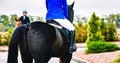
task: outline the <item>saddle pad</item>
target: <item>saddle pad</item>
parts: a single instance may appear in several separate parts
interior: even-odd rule
[[[48,24],[59,29],[62,29],[62,26],[57,25],[50,23]]]

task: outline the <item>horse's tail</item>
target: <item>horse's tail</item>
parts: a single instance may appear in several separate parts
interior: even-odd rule
[[[7,63],[19,63],[17,62],[18,52],[18,44],[20,37],[20,29],[17,28],[14,32],[11,38],[9,46],[8,54],[8,58]]]
[[[27,27],[25,26],[21,26],[17,28],[16,28],[11,38],[9,46],[8,55],[7,63],[18,63],[17,56],[18,58],[18,44],[20,46],[20,50],[23,63],[32,63],[32,59],[31,55],[29,51],[28,45],[26,40],[27,38],[26,37],[26,33]]]

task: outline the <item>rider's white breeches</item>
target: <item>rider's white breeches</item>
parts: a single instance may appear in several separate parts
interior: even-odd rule
[[[71,22],[69,20],[65,19],[53,19],[60,24],[60,25],[64,27],[70,31],[74,31],[75,29],[75,28]]]

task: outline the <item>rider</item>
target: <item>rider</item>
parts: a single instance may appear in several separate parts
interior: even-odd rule
[[[52,20],[56,21],[57,22],[65,28],[69,30],[69,44],[70,42],[69,51],[70,53],[75,52],[77,48],[76,49],[75,40],[75,29],[73,25],[71,24],[73,23],[69,23],[71,22],[67,20],[68,16],[68,10],[67,1],[65,0],[46,0],[46,6],[47,10],[46,19],[47,21]]]
[[[20,17],[20,19],[22,23],[22,25],[25,24],[29,24],[30,22],[29,17],[27,15],[27,11],[25,9],[23,12],[23,16]]]

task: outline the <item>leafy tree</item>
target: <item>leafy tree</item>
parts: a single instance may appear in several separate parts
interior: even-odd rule
[[[77,15],[76,17],[76,21],[80,21],[81,20],[80,15]]]
[[[87,36],[87,40],[86,41],[88,45],[89,43],[95,41],[96,42],[103,41],[103,36],[101,34],[101,28],[100,27],[101,25],[99,17],[97,17],[95,13],[93,13],[88,23],[88,27],[87,32],[88,30]]]
[[[37,21],[42,21],[42,18],[41,17],[37,17]]]
[[[84,24],[86,24],[88,19],[87,17],[82,17],[81,19]]]
[[[10,26],[13,27],[14,27],[15,19],[15,18],[19,18],[18,17],[16,14],[12,14],[10,20]]]
[[[2,15],[2,24],[5,26],[5,30],[6,32],[9,28],[10,23],[9,18],[7,15]]]
[[[2,17],[3,21],[2,22],[3,25],[9,25],[9,17],[6,15],[1,15],[6,17]]]
[[[34,20],[33,16],[29,16],[31,15],[28,16],[31,22],[35,21]]]
[[[111,14],[106,17],[107,21],[110,21],[115,22],[116,18],[115,19],[115,14]]]
[[[107,16],[106,14],[105,19],[108,21],[113,21],[113,22],[119,29],[120,25],[120,14],[111,14]]]
[[[29,16],[31,15],[28,16],[31,22],[38,21],[43,21],[43,18],[38,16]]]
[[[120,27],[120,14],[116,14],[116,21],[115,19],[116,25],[119,29]]]
[[[82,24],[86,24],[88,19],[88,18],[84,16],[85,17],[82,17],[79,15],[76,16],[76,21],[80,21],[84,23]]]

